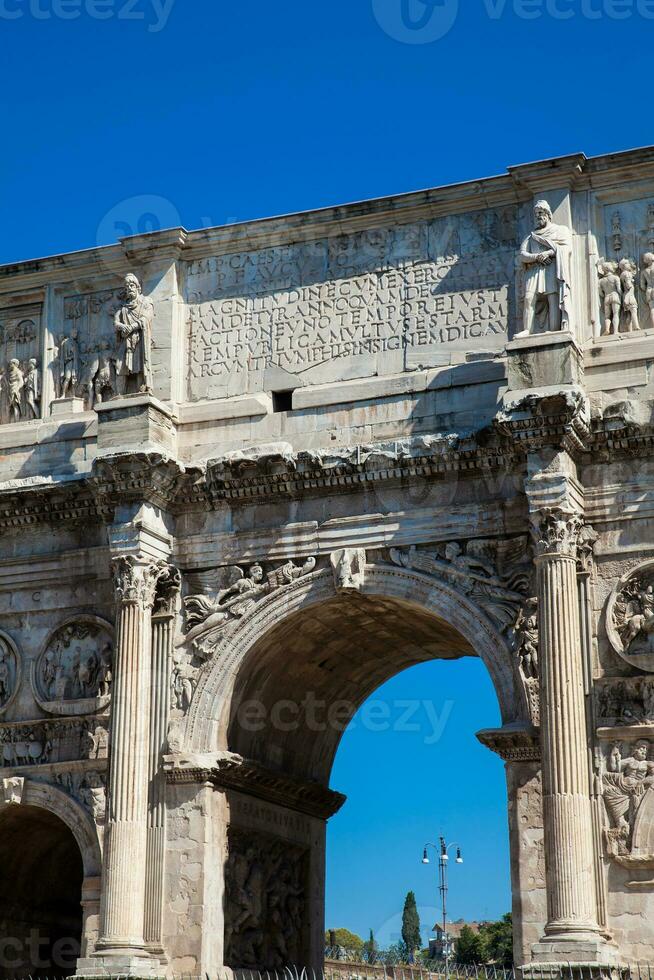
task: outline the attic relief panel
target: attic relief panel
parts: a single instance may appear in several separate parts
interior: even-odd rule
[[[597,267],[597,276],[600,306],[600,332],[602,336],[616,336],[620,334],[654,329],[654,200],[641,200],[608,206],[604,210],[604,229],[602,257]]]
[[[32,420],[40,417],[41,382],[40,365],[41,331],[41,304],[31,304],[0,310],[0,423],[12,423]]]

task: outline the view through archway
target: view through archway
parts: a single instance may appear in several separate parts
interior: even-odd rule
[[[0,978],[31,977],[65,977],[73,974],[79,954],[82,931],[81,895],[83,876],[82,858],[77,843],[68,827],[56,816],[45,809],[22,805],[6,807],[0,814]]]
[[[438,826],[437,799],[430,800],[426,780],[440,771],[449,782],[452,801],[454,788],[467,783],[472,793],[455,801],[454,809],[481,813],[480,800],[490,800],[495,808],[492,829],[483,817],[463,830],[466,838],[486,838],[503,856],[503,881],[507,881],[507,794],[501,760],[475,741],[475,730],[522,723],[513,654],[489,623],[464,604],[456,606],[451,593],[416,576],[402,578],[384,568],[370,571],[365,594],[328,597],[328,579],[309,595],[299,596],[296,610],[287,602],[280,618],[248,645],[237,667],[226,737],[229,751],[311,789],[315,820],[269,813],[270,825],[257,824],[258,809],[235,806],[229,828],[225,940],[227,964],[236,967],[275,969],[289,962],[320,966],[325,951],[325,928],[338,923],[325,920],[325,818],[337,811],[343,802],[333,764],[348,725],[386,683],[409,684],[408,699],[423,713],[428,730],[422,782],[408,775],[410,769],[400,757],[392,764],[375,748],[360,765],[378,782],[370,800],[358,808],[363,828],[389,826],[384,814],[390,796],[398,796],[409,874],[419,870],[423,844],[449,828]],[[450,661],[451,677],[461,676],[455,694],[448,681],[440,683],[428,672],[440,666],[435,662]],[[496,908],[479,911],[489,918],[510,911],[507,886]],[[481,705],[474,709],[470,702],[475,685],[471,671],[483,679]],[[465,749],[457,737],[445,711],[465,725]],[[437,898],[434,882],[424,888],[434,912]],[[366,879],[364,868],[351,881],[354,894]],[[397,841],[386,840],[382,846],[397,856]],[[453,736],[456,744],[446,748],[438,742]],[[481,775],[492,772],[490,790]],[[370,859],[384,864],[383,852]],[[367,921],[366,928],[379,928],[379,922]],[[391,907],[397,907],[398,895],[391,896]]]
[[[497,699],[485,666],[475,657],[454,662],[436,661],[412,667],[387,681],[361,706],[342,738],[332,770],[332,785],[347,796],[347,804],[328,822],[325,935],[327,957],[369,958],[371,954],[402,962],[405,956],[402,932],[402,907],[409,891],[415,894],[420,922],[423,957],[440,957],[442,949],[438,934],[431,929],[442,920],[437,849],[428,847],[429,866],[422,863],[424,845],[432,843],[439,847],[442,834],[449,848],[446,913],[452,955],[463,923],[476,932],[480,923],[499,921],[512,910],[506,782],[503,761],[476,740],[475,731],[500,725]],[[454,860],[460,847],[463,863]]]

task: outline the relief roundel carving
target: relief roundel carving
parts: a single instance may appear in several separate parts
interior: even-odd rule
[[[606,621],[608,638],[613,648],[620,657],[630,665],[647,672],[654,673],[654,560],[649,560],[636,567],[619,581],[609,599]]]
[[[49,713],[59,715],[79,715],[104,709],[109,703],[111,690],[113,650],[113,632],[111,626],[103,620],[94,616],[81,616],[62,624],[49,637],[32,670],[32,683],[34,695],[41,708]]]
[[[0,631],[0,716],[3,715],[16,696],[20,684],[21,672],[21,662],[17,648],[8,635]]]

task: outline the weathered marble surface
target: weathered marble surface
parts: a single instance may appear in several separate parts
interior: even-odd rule
[[[582,154],[518,167],[488,180],[296,216],[193,232],[178,229],[130,238],[113,247],[0,267],[0,923],[20,937],[47,920],[34,892],[41,853],[65,853],[68,866],[46,869],[61,906],[53,927],[77,936],[80,976],[216,973],[221,967],[276,967],[293,958],[315,966],[322,958],[325,824],[345,800],[328,783],[342,731],[359,704],[396,671],[436,657],[481,656],[496,689],[503,727],[478,734],[506,763],[516,954],[520,964],[622,963],[654,959],[654,572],[654,299],[654,151],[644,150],[587,160]],[[14,904],[6,904],[2,874],[14,874],[16,853],[23,862]]]

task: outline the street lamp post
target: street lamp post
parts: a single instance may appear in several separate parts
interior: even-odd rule
[[[428,865],[430,861],[427,848],[432,847],[437,851],[439,858],[439,890],[441,899],[443,952],[446,969],[446,976],[449,976],[449,949],[446,930],[447,904],[448,880],[449,850],[456,847],[456,864],[462,864],[463,860],[460,847],[454,844],[446,844],[445,839],[442,835],[439,839],[439,845],[428,843],[424,847],[422,863]]]

